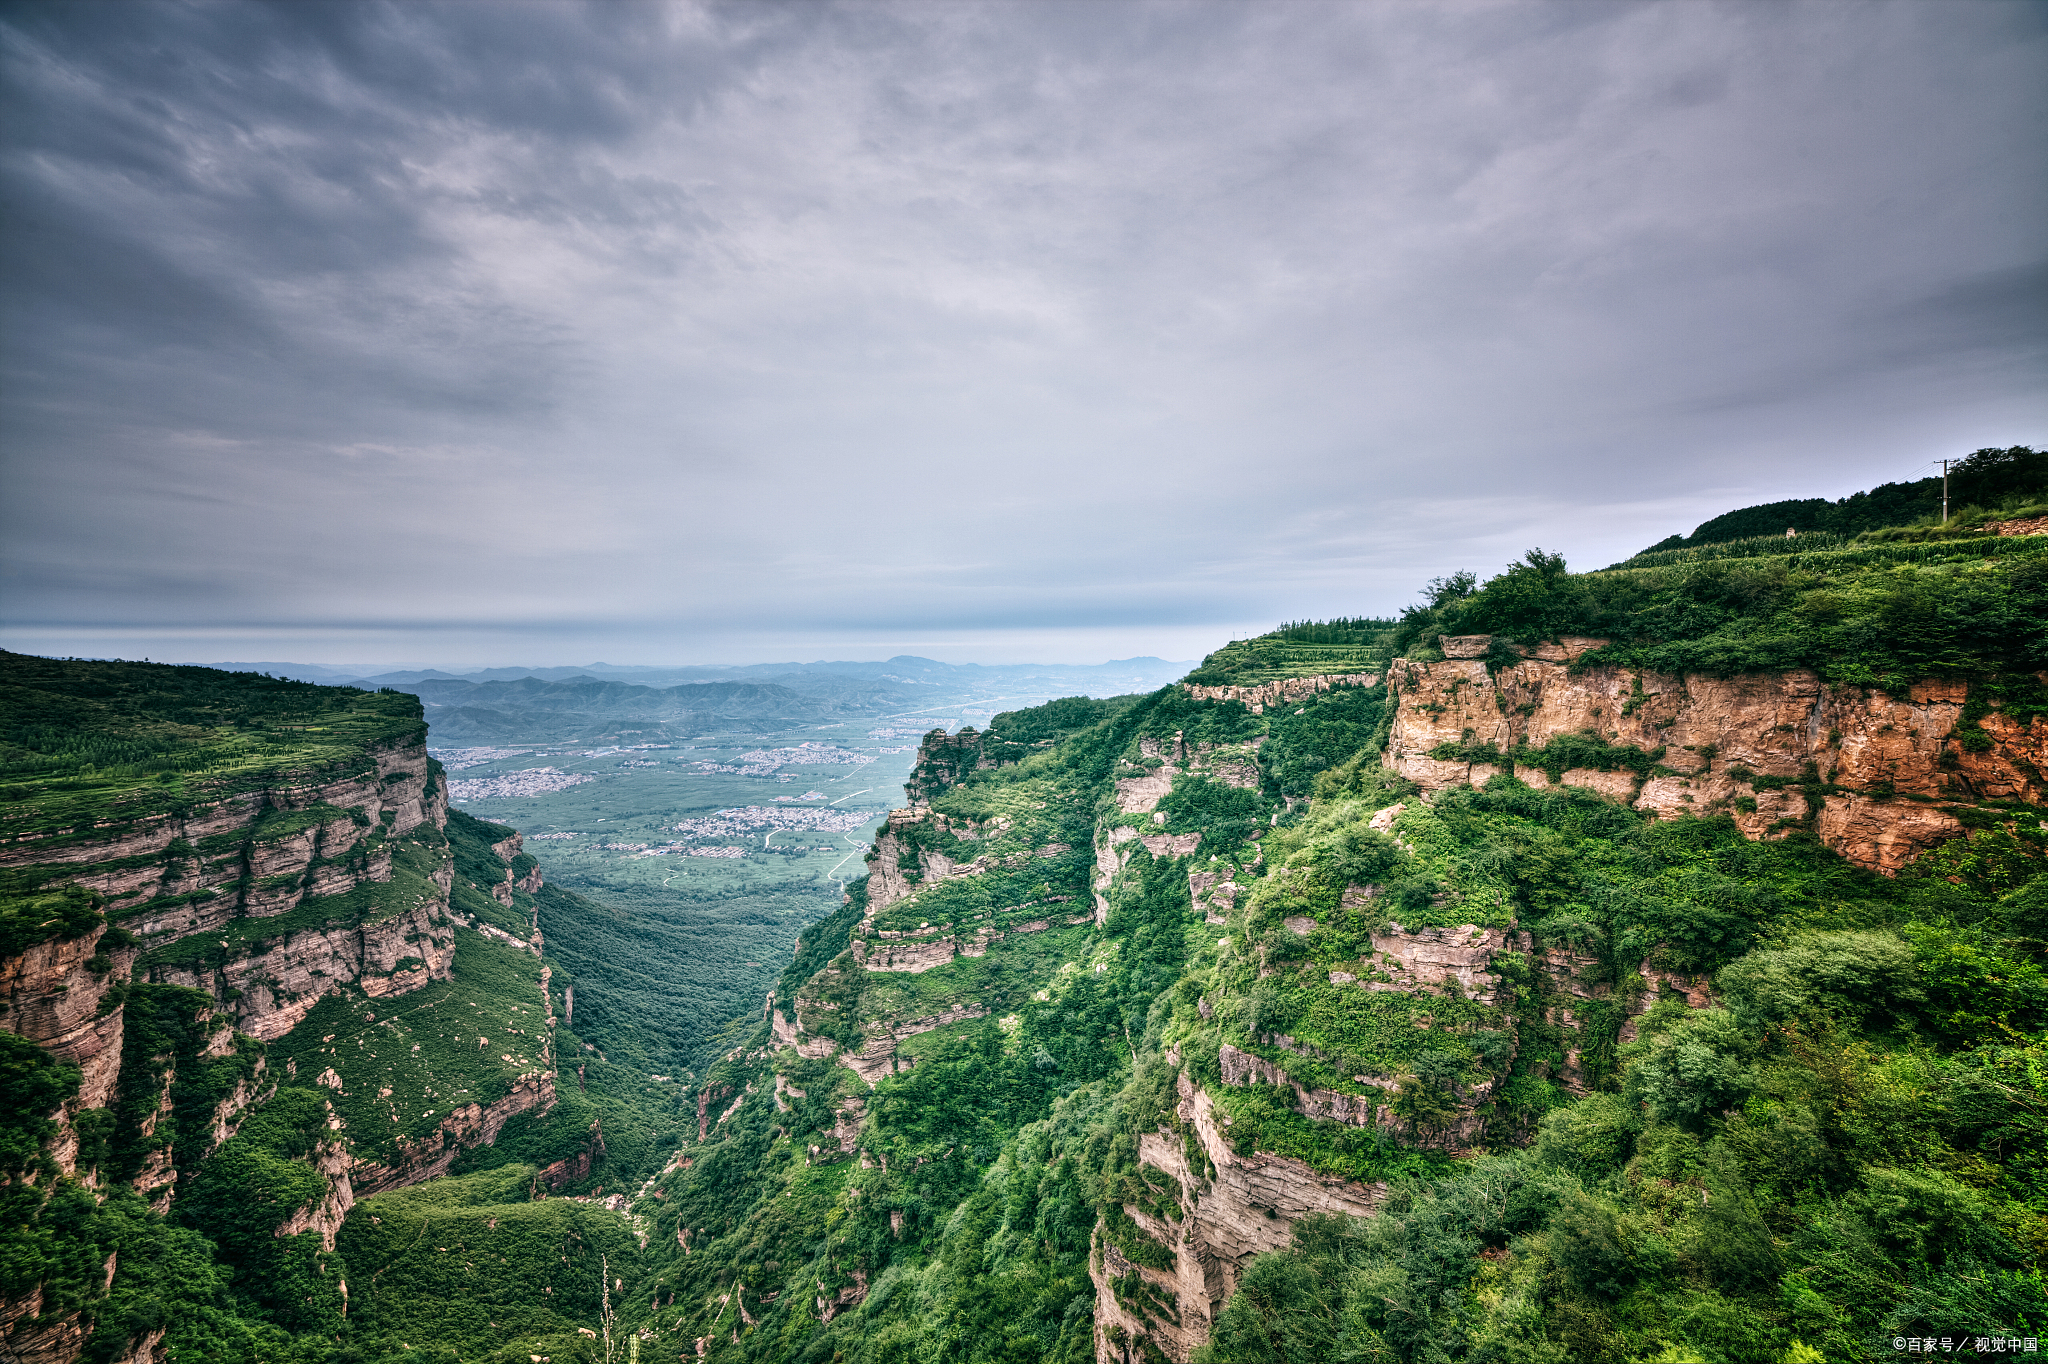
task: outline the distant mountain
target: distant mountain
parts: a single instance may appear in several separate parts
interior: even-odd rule
[[[1104,688],[1117,691],[1150,690],[1175,680],[1194,665],[1192,661],[1176,662],[1149,656],[1091,665],[1026,663],[1008,664],[951,664],[915,656],[898,656],[878,661],[775,662],[744,665],[696,665],[667,667],[595,663],[581,667],[496,667],[457,674],[433,669],[359,675],[360,680],[373,685],[403,687],[418,681],[458,677],[471,682],[507,681],[530,677],[548,681],[567,681],[582,677],[621,681],[656,687],[717,681],[777,679],[802,689],[804,680],[836,675],[931,685],[1007,687],[1029,682],[1043,682],[1101,694]]]
[[[408,669],[421,670],[425,665],[391,662],[319,665],[282,661],[219,661],[193,665],[240,673],[255,673],[324,685],[348,685],[371,675],[388,674]]]
[[[977,700],[1033,703],[1056,696],[1105,696],[1154,691],[1186,674],[1195,664],[1142,656],[1097,664],[951,664],[912,655],[883,660],[666,667],[596,663],[583,667],[497,667],[457,673],[431,668],[364,670],[287,662],[225,663],[212,666],[328,685],[391,688],[420,696],[437,744],[582,741],[641,742],[722,732],[777,729]]]
[[[657,688],[585,676],[558,681],[535,678],[477,683],[459,679],[428,679],[403,688],[420,697],[436,744],[585,741],[646,742],[726,731],[767,731],[852,717],[865,717],[916,705],[921,698],[908,687],[872,683],[798,689],[772,682],[712,682]]]

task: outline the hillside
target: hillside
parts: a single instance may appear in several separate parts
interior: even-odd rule
[[[1803,536],[1820,535],[1845,539],[1881,529],[1940,521],[1943,509],[1943,478],[1934,476],[1903,483],[1889,483],[1833,501],[1822,498],[1785,500],[1733,510],[1705,521],[1689,535],[1673,535],[1649,547],[1644,554],[1786,535],[1788,530]],[[1955,464],[1948,480],[1950,517],[1976,517],[1970,524],[1979,524],[2001,508],[2026,509],[2048,500],[2048,453],[2019,446],[1981,449]]]
[[[1182,682],[1133,696],[1064,699],[923,737],[906,789],[836,911],[805,929],[772,994],[733,1021],[687,1084],[631,1066],[666,1021],[576,1003],[660,974],[666,941],[561,890],[511,830],[447,810],[409,699],[224,674],[9,659],[28,706],[105,708],[19,752],[11,894],[9,1144],[17,1234],[3,1319],[50,1357],[354,1360],[1102,1361],[1845,1361],[1894,1356],[1901,1340],[2039,1340],[2048,1321],[2048,535],[1965,534],[1922,541],[1753,545],[1580,575],[1538,550],[1493,579],[1441,579],[1401,619],[1301,623],[1219,648]]]
[[[1036,716],[997,716],[986,735],[929,736],[910,792],[841,914],[811,932],[764,1018],[708,1077],[693,1167],[663,1176],[659,1243],[677,1247],[644,1320],[714,1359],[950,1359],[1855,1359],[1890,1354],[1895,1336],[2041,1334],[2047,1237],[2041,792],[2042,540],[1814,561],[1802,555],[1706,573],[1574,575],[1540,554],[1486,585],[1454,583],[1375,641],[1343,637],[1344,681],[1287,662],[1287,638],[1233,644],[1189,680],[1018,751]],[[1804,607],[1819,636],[1785,638],[1783,614]]]
[[[587,1052],[573,1028],[573,979],[547,958],[536,911],[547,896],[558,920],[603,914],[548,887],[512,831],[451,813],[415,698],[188,668],[5,657],[0,662],[7,721],[0,868],[5,879],[4,1048],[8,1076],[0,1326],[11,1358],[323,1360],[339,1332],[373,1343],[436,1302],[440,1290],[400,1270],[413,1250],[381,1244],[357,1201],[472,1169],[498,1171],[489,1187],[521,1205],[503,1246],[568,1248],[632,1241],[618,1213],[584,1202],[525,1212],[536,1196],[632,1183],[660,1164],[657,1142],[680,1126],[683,1097]],[[509,1281],[517,1320],[475,1323],[474,1341],[572,1344],[598,1273],[564,1274],[574,1299],[530,1305],[531,1274]]]

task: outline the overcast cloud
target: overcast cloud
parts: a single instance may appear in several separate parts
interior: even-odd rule
[[[919,654],[966,660],[1187,656],[1290,617],[1394,612],[1440,572],[1495,569],[1534,543],[1594,568],[1731,507],[1785,496],[1842,495],[1987,444],[2048,443],[2048,10],[2036,3],[1659,3],[393,4],[11,4],[2,9],[4,643],[41,652],[188,658],[406,659],[438,663],[681,662]]]

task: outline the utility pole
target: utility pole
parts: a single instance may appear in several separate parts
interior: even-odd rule
[[[1949,514],[1949,486],[1948,477],[1950,461],[1943,458],[1942,463],[1943,472],[1942,497],[1942,523],[1945,527]]]

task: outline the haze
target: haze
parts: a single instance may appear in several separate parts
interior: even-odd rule
[[[1847,494],[1984,445],[2046,444],[2048,13],[2039,4],[1033,4],[13,4],[2,10],[4,645],[87,656],[627,664],[916,654],[951,660],[1185,658],[1290,617],[1394,612],[1436,573],[1494,569],[1536,542],[1594,568],[1728,508],[1783,497]]]

